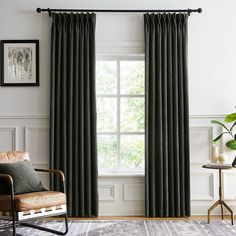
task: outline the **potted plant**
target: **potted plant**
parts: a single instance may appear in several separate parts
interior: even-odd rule
[[[224,122],[228,123],[232,123],[231,127],[229,128],[223,123],[217,120],[212,120],[211,123],[219,125],[223,127],[223,132],[213,140],[213,143],[215,143],[222,138],[223,135],[227,135],[226,134],[231,136],[231,138],[230,140],[226,142],[226,146],[231,149],[234,150],[236,150],[236,131],[235,133],[234,128],[236,125],[236,113],[233,113],[225,116]],[[236,165],[236,157],[235,159],[232,165]]]

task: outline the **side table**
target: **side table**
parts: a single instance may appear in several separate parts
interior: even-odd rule
[[[234,168],[230,166],[210,166],[204,165],[201,167],[208,169],[218,169],[219,171],[219,200],[214,203],[208,210],[208,223],[210,223],[210,215],[211,211],[219,205],[221,206],[221,213],[222,221],[224,218],[223,209],[223,205],[231,214],[231,222],[233,226],[234,220],[233,211],[231,209],[225,202],[223,199],[222,195],[222,170],[228,170]]]

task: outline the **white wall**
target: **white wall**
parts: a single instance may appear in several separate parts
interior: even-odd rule
[[[38,14],[34,11],[37,7],[50,8],[93,8],[126,9],[166,9],[203,8],[203,14],[192,14],[189,20],[189,82],[190,104],[192,182],[192,196],[193,214],[205,214],[207,208],[217,196],[217,174],[202,170],[201,165],[210,160],[211,132],[218,133],[210,128],[210,118],[221,118],[225,114],[233,111],[235,104],[233,98],[235,90],[236,54],[236,0],[217,1],[213,0],[162,0],[158,1],[154,0],[139,1],[135,0],[121,0],[117,1],[111,0],[69,0],[65,1],[61,0],[33,0],[0,0],[0,39],[40,39],[40,87],[0,87],[0,149],[26,149],[30,151],[35,165],[48,166],[48,141],[48,132],[50,69],[50,30],[51,20],[47,14]],[[143,53],[143,24],[142,15],[134,14],[125,14],[99,13],[97,17],[97,53]],[[139,196],[136,202],[134,197],[129,195],[125,196],[125,185],[133,181],[133,186],[137,191],[142,192],[143,178],[137,177],[115,177],[116,180],[105,177],[99,179],[101,199],[100,209],[102,214],[127,214],[125,201],[129,202],[131,214],[143,214],[143,199]],[[226,195],[232,205],[236,204],[233,200],[236,196],[236,190],[230,188],[234,183],[236,175],[231,173],[225,176]],[[118,204],[124,204],[119,213],[116,206],[121,206]],[[37,144],[43,147],[39,149]],[[136,206],[141,204],[141,208]],[[114,187],[111,182],[115,183]]]

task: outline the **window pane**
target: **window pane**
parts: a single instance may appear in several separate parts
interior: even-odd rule
[[[144,94],[144,61],[121,61],[120,64],[120,73],[121,77],[120,78],[121,94]]]
[[[116,136],[112,135],[98,135],[97,144],[98,142],[98,167],[101,168],[116,168],[117,166],[117,160],[116,156],[117,146]]]
[[[143,168],[144,166],[144,135],[121,135],[121,166],[124,168]]]
[[[115,98],[99,98],[98,96],[97,101],[97,131],[100,132],[112,132],[116,131],[117,123],[117,99]]]
[[[124,132],[144,132],[144,98],[135,98],[131,97],[129,98],[121,98],[121,131]]]
[[[117,90],[117,62],[115,61],[98,61],[96,65],[96,90],[97,94],[116,94]]]

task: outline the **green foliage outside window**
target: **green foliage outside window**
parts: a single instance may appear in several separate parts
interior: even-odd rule
[[[96,81],[97,93],[97,120],[98,142],[98,158],[99,168],[144,168],[144,61],[98,61],[97,66],[97,77]]]

